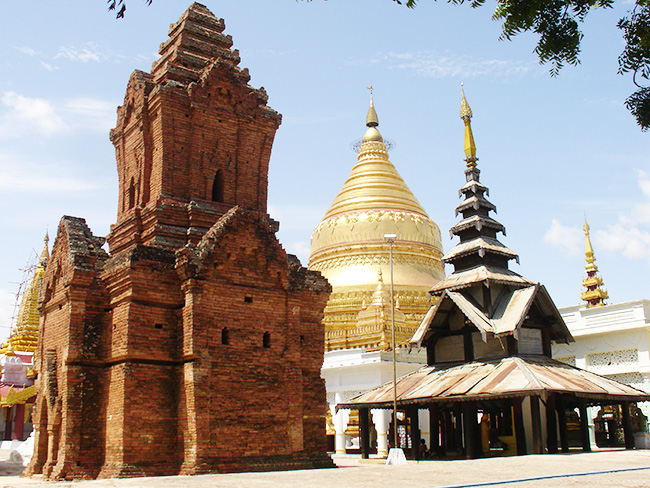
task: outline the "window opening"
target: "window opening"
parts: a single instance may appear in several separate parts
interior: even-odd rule
[[[216,173],[213,184],[212,191],[212,201],[217,202],[224,202],[224,179],[223,172],[220,168]]]
[[[230,333],[228,328],[223,328],[222,330],[221,337],[221,341],[222,345],[228,345],[229,343],[230,338],[229,337]]]
[[[135,206],[135,187],[134,178],[132,177],[130,181],[130,183],[128,191],[128,208],[131,209]]]

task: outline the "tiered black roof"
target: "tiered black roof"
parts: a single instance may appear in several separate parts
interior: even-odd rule
[[[513,259],[519,262],[519,255],[500,242],[497,237],[498,233],[506,234],[505,227],[491,216],[490,212],[496,212],[496,206],[485,197],[489,195],[489,189],[480,182],[480,171],[476,166],[477,157],[470,122],[471,112],[463,94],[463,104],[461,110],[461,117],[465,121],[466,133],[466,144],[465,148],[467,167],[465,171],[466,183],[459,189],[459,197],[465,197],[455,210],[456,216],[462,214],[462,219],[450,229],[451,236],[457,235],[461,241],[442,258],[442,262],[453,264],[454,270],[447,278],[434,286],[430,293],[438,295],[447,289],[457,289],[483,282],[497,282],[510,284],[516,287],[527,286],[534,283],[509,270],[509,261]]]
[[[488,188],[479,182],[480,170],[474,166],[466,169],[465,174],[467,182],[461,189],[459,193],[465,197],[464,201],[456,207],[456,215],[462,214],[462,220],[450,229],[450,234],[459,236],[460,242],[442,260],[446,263],[454,264],[454,272],[458,272],[482,265],[508,269],[508,260],[513,259],[519,260],[517,254],[498,241],[497,233],[502,232],[505,236],[505,227],[489,215],[491,211],[496,212],[496,207],[483,196],[489,193]]]

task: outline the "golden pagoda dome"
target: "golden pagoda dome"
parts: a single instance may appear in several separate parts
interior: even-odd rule
[[[309,268],[321,272],[334,288],[325,311],[324,321],[327,334],[341,335],[342,330],[350,331],[357,327],[357,317],[364,301],[371,304],[377,284],[377,274],[380,270],[384,276],[389,276],[389,249],[383,235],[394,233],[397,237],[393,245],[394,289],[409,327],[416,328],[430,306],[428,290],[445,276],[441,261],[442,251],[440,230],[435,222],[431,220],[389,159],[386,145],[378,129],[378,120],[372,97],[366,122],[367,130],[360,144],[357,163],[320,223],[312,233]],[[326,350],[345,348],[349,346],[333,337],[326,338]],[[353,347],[370,347],[377,344],[369,338],[366,344],[358,339]]]
[[[15,352],[34,352],[36,348],[38,337],[40,317],[40,313],[38,309],[38,301],[42,280],[45,273],[45,266],[49,256],[48,246],[49,238],[47,232],[44,241],[44,247],[35,270],[31,281],[24,293],[19,309],[15,325],[9,338],[0,349],[0,354],[11,355]]]

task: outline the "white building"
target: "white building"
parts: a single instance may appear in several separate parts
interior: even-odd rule
[[[560,313],[575,339],[575,343],[565,344],[557,344],[553,346],[553,357],[563,362],[591,371],[650,393],[650,300],[644,299],[617,304],[605,305],[589,308],[584,304],[560,309]],[[643,402],[638,405],[647,420],[650,419],[650,402]],[[646,432],[650,426],[650,422],[646,424]]]

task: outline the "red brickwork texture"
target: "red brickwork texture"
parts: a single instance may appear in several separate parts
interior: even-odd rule
[[[103,250],[104,238],[94,236],[82,218],[62,217],[41,293],[41,325],[35,367],[38,374],[35,451],[26,474],[43,473],[47,479],[59,479],[186,474],[332,466],[326,452],[323,408],[326,394],[320,372],[323,356],[322,312],[330,291],[328,282],[287,254],[274,236],[279,226],[266,215],[268,161],[280,115],[266,106],[266,92],[251,88],[229,36],[223,35],[224,23],[201,5],[194,3],[170,29],[170,39],[161,45],[161,59],[153,64],[152,73],[133,73],[111,137],[115,146],[119,181],[118,219],[109,236],[110,254]]]

